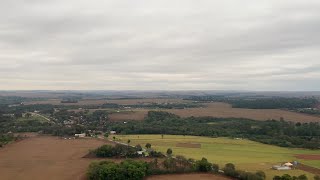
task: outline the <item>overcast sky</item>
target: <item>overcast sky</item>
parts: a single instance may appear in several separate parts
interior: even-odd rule
[[[320,90],[320,0],[314,0],[196,0],[54,0],[1,0],[0,5],[0,90],[30,90],[34,89],[49,90],[212,90]]]

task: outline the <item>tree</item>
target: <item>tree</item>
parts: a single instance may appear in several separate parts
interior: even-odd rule
[[[262,171],[257,171],[256,174],[258,176],[262,178],[260,179],[265,179],[266,178],[266,174]]]
[[[238,175],[237,171],[235,169],[235,165],[231,163],[227,163],[224,168],[223,170],[224,170],[225,175],[233,177],[237,177]]]
[[[117,140],[116,139],[115,135],[114,137],[113,135],[113,141]]]
[[[212,164],[211,162],[210,164],[206,158],[202,158],[200,161],[196,161],[196,162],[195,166],[197,171],[202,172],[208,172],[212,170]]]
[[[299,176],[298,175],[298,180],[308,180],[307,176],[304,174]]]
[[[166,153],[167,153],[168,156],[171,156],[173,152],[171,148],[168,148]]]
[[[148,143],[144,146],[148,149],[150,149],[151,148],[151,144],[149,143]]]
[[[28,120],[31,116],[31,113],[26,113],[25,116]]]
[[[108,138],[109,134],[107,133],[105,133],[104,136],[106,138]]]
[[[129,139],[127,140],[128,146],[130,144],[131,140]]]

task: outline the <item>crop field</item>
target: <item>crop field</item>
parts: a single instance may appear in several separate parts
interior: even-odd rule
[[[188,158],[200,159],[205,156],[210,162],[217,163],[221,167],[230,162],[235,164],[240,169],[251,171],[262,170],[267,174],[268,179],[272,179],[273,175],[281,175],[285,173],[293,175],[299,175],[304,174],[308,175],[311,180],[314,176],[310,173],[300,170],[281,171],[271,170],[272,165],[277,165],[281,163],[296,160],[310,166],[316,167],[320,164],[320,160],[313,160],[299,159],[294,155],[301,154],[320,154],[320,150],[314,151],[311,150],[283,148],[275,146],[267,145],[247,140],[223,138],[214,138],[190,136],[170,135],[164,135],[162,140],[161,135],[117,135],[116,138],[125,143],[130,138],[132,146],[133,145],[139,144],[143,146],[147,143],[151,143],[153,148],[162,152],[166,152],[167,148],[172,148],[174,155],[183,155]],[[183,147],[178,145],[183,143],[201,144],[201,148]]]
[[[190,117],[192,116],[197,117],[206,116],[226,118],[245,118],[257,120],[267,120],[272,119],[279,120],[282,116],[286,121],[299,122],[320,122],[320,117],[299,113],[292,112],[284,110],[276,109],[252,109],[236,108],[232,108],[231,105],[224,103],[206,103],[207,107],[199,108],[177,109],[161,109],[161,111],[166,111],[180,116],[181,117]],[[123,115],[119,114],[115,115],[117,120],[133,120],[142,120],[146,116],[148,111],[153,110],[151,109],[143,109],[130,109],[134,112],[131,116]],[[160,109],[152,109],[154,110],[158,110]]]
[[[186,117],[195,116],[193,117],[206,116],[228,118],[234,117],[235,118],[245,118],[257,120],[266,120],[271,119],[280,120],[281,117],[288,121],[299,122],[320,122],[320,116],[314,116],[301,113],[292,112],[284,110],[276,109],[256,109],[234,108],[229,104],[225,103],[205,103],[206,107],[199,108],[177,109],[161,109],[164,111],[170,112],[182,117]],[[25,102],[25,104],[42,104],[65,105],[65,106],[72,105],[101,105],[107,103],[113,103],[123,105],[129,105],[151,103],[187,103],[191,101],[179,99],[115,99],[111,100],[95,99],[86,99],[80,100],[76,103],[61,103],[61,99],[48,99],[50,100]],[[143,120],[149,110],[160,110],[158,109],[154,109],[132,108],[132,113],[115,113],[109,116],[112,121],[131,120]]]
[[[8,145],[4,148],[0,149],[0,169],[1,179],[10,179],[39,180],[46,179],[50,180],[63,179],[67,180],[84,179],[87,168],[92,159],[82,158],[84,156],[88,153],[90,149],[94,149],[106,143],[95,139],[61,139],[57,137],[43,136],[37,136],[14,143]]]

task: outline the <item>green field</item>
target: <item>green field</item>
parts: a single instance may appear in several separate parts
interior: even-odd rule
[[[174,155],[183,155],[188,158],[200,159],[205,156],[210,161],[217,164],[221,167],[230,162],[235,164],[240,169],[250,171],[263,170],[267,175],[267,179],[271,179],[275,175],[281,175],[285,173],[296,175],[306,174],[311,179],[313,179],[313,175],[309,173],[300,170],[280,171],[272,170],[270,169],[272,165],[276,165],[281,163],[296,160],[301,161],[293,156],[296,154],[320,154],[320,150],[315,151],[302,149],[292,149],[263,144],[247,140],[240,139],[220,138],[215,138],[191,136],[171,135],[164,135],[162,140],[161,135],[116,135],[117,139],[122,142],[126,142],[129,138],[131,141],[131,145],[139,144],[143,146],[147,143],[151,143],[153,148],[159,151],[166,152],[167,148],[172,148]],[[201,144],[201,148],[176,147],[176,143],[197,143]],[[302,163],[319,168],[320,164],[320,160],[314,161],[303,160]],[[111,135],[110,139],[113,139]]]
[[[41,116],[37,114],[32,114],[32,116],[28,118],[26,117],[21,117],[16,120],[21,122],[22,121],[30,121],[35,120],[41,122],[48,122],[48,120]]]

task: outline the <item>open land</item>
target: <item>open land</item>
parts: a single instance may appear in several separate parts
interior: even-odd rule
[[[225,118],[244,118],[258,120],[265,120],[272,119],[279,120],[282,118],[287,121],[300,122],[320,122],[320,116],[314,116],[301,113],[292,112],[284,110],[276,109],[256,109],[236,108],[232,108],[231,104],[216,102],[211,103],[203,103],[207,107],[202,107],[182,109],[158,109],[136,108],[131,108],[130,112],[126,111],[110,114],[110,121],[137,120],[143,120],[149,110],[160,110],[169,112],[178,115],[182,117],[189,117],[193,116],[196,117],[205,116]],[[64,105],[66,106],[71,105],[101,105],[107,103],[112,103],[122,105],[133,105],[138,104],[159,103],[157,104],[166,103],[188,103],[192,102],[188,100],[176,99],[172,98],[172,99],[151,98],[145,99],[113,99],[109,100],[99,99],[82,99],[75,103],[61,103],[61,99],[52,99],[40,101],[35,101],[25,102],[24,104],[28,105],[33,104],[41,104]]]
[[[88,153],[90,149],[94,149],[106,143],[105,141],[101,141],[94,139],[67,139],[67,140],[56,137],[46,136],[36,136],[14,143],[8,145],[4,148],[0,149],[0,169],[1,179],[12,180],[24,179],[25,180],[40,180],[44,179],[51,180],[61,179],[65,180],[84,179],[86,170],[92,159],[81,158]]]
[[[233,163],[240,169],[250,171],[263,170],[267,175],[267,179],[271,179],[276,175],[281,175],[285,173],[292,175],[297,175],[306,174],[311,179],[313,178],[313,174],[305,171],[299,170],[281,171],[271,170],[272,165],[277,165],[286,162],[296,160],[312,167],[319,168],[316,164],[320,165],[320,160],[310,160],[300,159],[294,156],[300,154],[320,154],[320,150],[311,150],[299,149],[283,148],[275,146],[263,144],[247,140],[241,139],[219,138],[214,138],[191,136],[169,135],[164,135],[163,140],[161,135],[117,135],[116,138],[125,143],[130,138],[132,146],[133,145],[139,144],[143,146],[147,143],[152,143],[152,148],[166,153],[167,148],[172,148],[174,155],[182,155],[188,158],[200,159],[203,157],[207,158],[210,162],[217,163],[221,168],[227,163]],[[201,144],[201,148],[188,148],[176,146],[180,143],[195,143]]]
[[[279,120],[282,116],[286,121],[299,122],[320,122],[320,117],[300,113],[292,112],[284,110],[276,109],[254,109],[236,108],[232,108],[231,104],[223,103],[205,103],[207,107],[199,108],[175,109],[161,109],[161,111],[166,111],[177,115],[181,117],[192,117],[190,116],[198,117],[202,117],[206,116],[224,118],[244,118],[258,120],[267,120],[272,119]],[[147,115],[148,111],[153,110],[160,110],[158,109],[146,109],[139,108],[135,109],[131,109],[131,113],[125,112],[114,113],[110,115],[110,120],[114,121],[127,120],[142,120]]]

